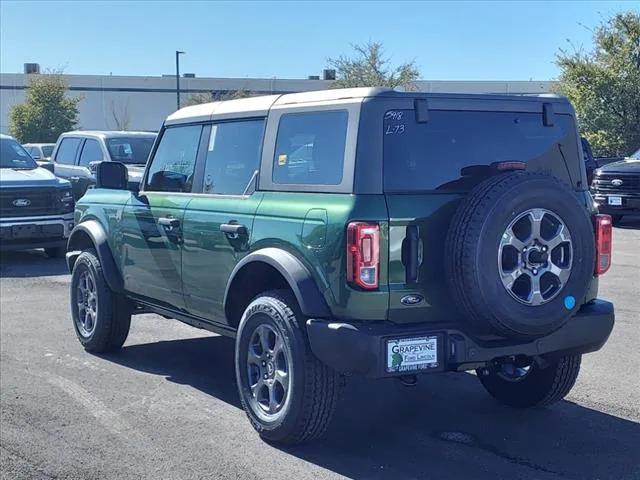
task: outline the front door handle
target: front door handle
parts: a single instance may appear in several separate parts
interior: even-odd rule
[[[162,226],[167,227],[170,229],[175,229],[179,227],[180,225],[180,220],[176,218],[170,217],[162,217],[158,218],[158,224]]]
[[[243,235],[247,235],[248,231],[246,226],[236,223],[227,223],[220,225],[220,231],[226,234],[236,236]]]

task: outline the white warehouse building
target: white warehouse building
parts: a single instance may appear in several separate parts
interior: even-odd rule
[[[69,96],[80,97],[78,129],[90,130],[146,130],[157,131],[166,117],[176,109],[176,76],[122,76],[100,75],[63,75],[69,89]],[[206,93],[223,94],[230,91],[243,90],[264,94],[285,93],[326,89],[331,85],[332,80],[306,79],[217,78],[199,78],[188,74],[180,78],[181,101],[183,106],[191,95]],[[417,82],[418,90],[427,92],[537,94],[550,92],[554,82],[546,81],[424,81]],[[40,74],[22,74],[0,73],[0,133],[9,133],[9,111],[13,105],[23,103],[30,76]]]

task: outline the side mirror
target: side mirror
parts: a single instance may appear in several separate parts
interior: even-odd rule
[[[132,192],[137,193],[140,191],[141,182],[138,180],[129,180],[127,189]]]
[[[156,190],[172,192],[183,192],[184,190],[187,179],[186,175],[170,171],[159,171],[153,174],[149,182],[149,186],[151,190]]]
[[[127,170],[124,164],[119,162],[100,162],[96,167],[96,187],[99,188],[123,190],[128,190],[128,177]]]

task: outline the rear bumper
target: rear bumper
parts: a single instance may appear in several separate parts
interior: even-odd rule
[[[596,300],[582,307],[563,327],[547,336],[524,342],[508,340],[481,342],[472,338],[460,330],[447,328],[438,329],[426,324],[401,326],[388,322],[370,323],[347,323],[313,319],[307,320],[307,329],[312,351],[323,362],[339,372],[347,374],[361,374],[368,377],[378,378],[400,375],[404,373],[389,373],[386,369],[386,340],[406,337],[439,336],[438,354],[439,366],[422,372],[447,371],[461,371],[479,368],[497,358],[516,355],[553,357],[563,355],[588,353],[600,349],[608,339],[614,324],[614,308],[612,303],[600,300]]]

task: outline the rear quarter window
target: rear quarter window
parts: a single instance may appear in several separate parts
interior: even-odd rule
[[[473,179],[487,172],[493,163],[505,161],[526,161],[529,171],[544,171],[569,181],[560,144],[576,144],[574,124],[570,115],[556,115],[554,125],[549,127],[543,125],[541,113],[462,111],[429,111],[429,121],[417,124],[413,110],[394,110],[386,112],[384,120],[384,187],[386,192],[410,192],[430,190],[466,190],[474,184]]]
[[[273,161],[273,172],[272,179],[275,184],[338,185],[342,182],[348,119],[348,112],[344,110],[284,114],[280,119],[277,136],[275,153]]]

